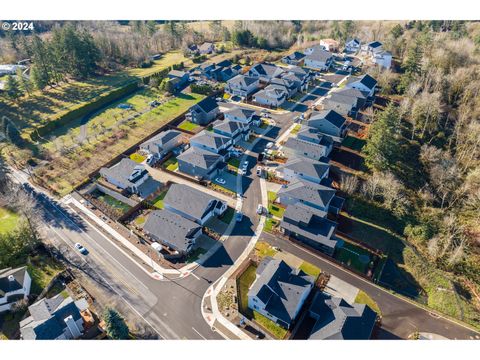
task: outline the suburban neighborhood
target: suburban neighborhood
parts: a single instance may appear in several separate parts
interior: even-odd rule
[[[442,339],[480,340],[479,207],[480,132],[478,112],[480,26],[468,21],[130,21],[107,21],[100,32],[96,22],[37,22],[38,30],[7,38],[5,26],[0,34],[0,207],[0,339],[23,340],[124,339],[205,340],[347,340]]]

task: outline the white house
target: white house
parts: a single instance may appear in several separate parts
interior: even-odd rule
[[[320,41],[320,46],[321,46],[326,50],[331,52],[335,52],[338,51],[339,46],[339,42],[333,39],[323,39],[321,40]]]
[[[233,96],[238,96],[242,98],[246,98],[254,92],[259,88],[259,83],[260,81],[258,77],[246,76],[240,74],[227,81],[227,84],[225,88],[225,92]]]
[[[19,300],[27,298],[30,293],[31,283],[31,278],[25,266],[13,269],[11,268],[0,270],[0,313],[11,309],[12,304]]]
[[[127,190],[135,194],[139,193],[139,188],[150,176],[148,172],[144,166],[128,158],[123,158],[120,162],[109,168],[104,167],[100,171],[100,175],[108,182],[123,190]]]
[[[372,57],[372,62],[382,67],[387,69],[391,68],[392,62],[392,55],[390,52],[386,51],[382,51],[380,52],[374,53]]]
[[[253,101],[259,104],[270,106],[277,107],[281,106],[285,101],[287,99],[288,95],[287,89],[283,86],[272,84],[259,91],[253,95]]]
[[[367,94],[368,97],[372,97],[374,95],[376,88],[377,82],[374,78],[367,74],[363,74],[365,75],[359,77],[353,76],[349,77],[346,84],[346,88],[350,88],[359,90]]]
[[[320,47],[316,47],[310,48],[305,51],[306,56],[304,60],[304,67],[311,68],[316,70],[325,71],[329,69],[333,61],[333,55],[329,52]]]
[[[383,51],[383,45],[381,42],[377,41],[373,41],[371,42],[370,42],[361,46],[361,49],[364,54],[368,55],[372,55],[375,53],[377,53]]]
[[[345,48],[346,52],[355,52],[359,51],[361,47],[361,41],[355,38],[351,38],[353,39],[349,39],[346,41]]]

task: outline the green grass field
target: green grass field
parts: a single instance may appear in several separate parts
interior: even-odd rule
[[[153,206],[159,209],[163,209],[164,207],[163,199],[164,199],[168,191],[169,190],[166,190],[162,192],[153,200]]]
[[[341,262],[345,265],[362,273],[366,273],[368,269],[369,263],[372,258],[372,254],[366,250],[348,242],[344,242],[343,247],[338,247],[335,249],[334,258]],[[367,260],[368,257],[368,261],[363,261],[363,257]]]
[[[250,265],[240,276],[237,280],[238,302],[239,307],[239,311],[246,316],[252,316],[252,311],[248,307],[248,290],[254,281],[256,277],[256,266]]]
[[[346,136],[342,143],[342,146],[349,148],[356,151],[361,151],[364,146],[365,146],[366,142],[365,140],[350,136]]]
[[[19,215],[16,214],[16,213],[5,208],[0,207],[0,234],[4,234],[9,232],[15,229],[17,226],[19,219]]]
[[[284,213],[286,209],[283,207],[269,203],[268,208],[269,213],[278,218],[282,218]]]
[[[102,194],[97,197],[97,199],[105,203],[111,207],[119,210],[123,213],[127,212],[131,207],[129,205],[122,202],[107,194]]]
[[[39,167],[35,173],[44,181],[44,185],[61,195],[67,194],[77,185],[84,181],[86,176],[134,144],[140,141],[153,132],[186,111],[191,106],[205,97],[197,94],[182,94],[173,99],[134,119],[130,120],[119,126],[114,124],[104,133],[77,148],[72,152],[65,155],[59,155],[54,157],[47,166]],[[101,122],[105,111],[96,116],[96,121]]]
[[[381,311],[378,305],[368,294],[361,290],[360,290],[357,295],[355,299],[355,303],[364,304],[368,305],[373,310],[380,316],[381,316]]]
[[[260,241],[256,243],[255,248],[255,254],[261,258],[263,258],[267,256],[273,257],[277,252],[271,245],[265,242],[261,241]]]
[[[146,158],[146,157],[137,153],[134,153],[130,155],[130,159],[138,163],[142,163]]]
[[[308,262],[304,261],[300,266],[299,268],[307,274],[317,279],[321,272],[321,269],[314,265]]]
[[[152,66],[147,68],[134,68],[127,71],[128,74],[132,76],[145,77],[156,73],[162,70],[175,64],[178,64],[184,61],[184,65],[188,66],[191,62],[191,60],[185,57],[181,51],[173,51],[162,55],[160,59],[154,61]]]
[[[264,225],[264,229],[263,230],[268,232],[272,232],[272,231],[279,223],[280,222],[271,218],[267,218]]]
[[[176,171],[178,168],[178,159],[177,161],[176,157],[171,157],[162,164],[162,166],[166,169],[170,171]]]
[[[187,120],[185,121],[184,121],[177,127],[180,129],[182,129],[188,131],[193,131],[199,127],[199,125],[191,122]]]

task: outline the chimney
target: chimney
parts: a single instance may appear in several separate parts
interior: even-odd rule
[[[64,320],[73,337],[73,338],[77,338],[81,336],[82,333],[81,332],[72,316],[73,315],[71,315],[64,319]]]

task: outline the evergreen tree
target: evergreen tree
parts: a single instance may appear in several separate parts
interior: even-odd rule
[[[17,102],[18,98],[22,96],[22,91],[18,82],[14,76],[10,75],[9,74],[6,81],[4,90],[7,97],[11,100]]]
[[[30,71],[30,80],[33,87],[38,90],[42,90],[47,86],[48,82],[48,80],[45,73],[43,72],[42,72],[35,64],[31,66]]]
[[[110,339],[119,340],[123,340],[128,339],[129,335],[129,331],[128,327],[123,318],[117,311],[111,308],[107,308],[103,314],[103,318],[105,322],[107,335]]]
[[[363,150],[366,165],[370,168],[379,171],[385,171],[390,169],[394,164],[398,158],[398,152],[400,148],[398,142],[396,129],[399,123],[399,116],[397,108],[391,102],[382,113],[379,114],[377,120],[371,124],[366,144]]]
[[[398,39],[401,35],[402,36],[404,31],[403,30],[402,26],[400,24],[397,24],[391,29],[390,33],[394,39]]]
[[[30,95],[32,90],[32,85],[30,81],[30,79],[25,76],[24,75],[21,69],[19,68],[17,71],[17,76],[19,85],[22,91],[27,94]]]

